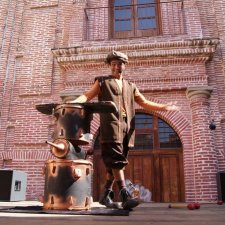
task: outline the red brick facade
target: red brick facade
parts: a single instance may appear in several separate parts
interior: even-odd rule
[[[134,81],[147,98],[162,103],[175,100],[182,109],[178,112],[153,112],[158,116],[170,124],[180,137],[183,147],[184,176],[185,186],[185,201],[217,200],[217,185],[216,176],[217,172],[225,170],[225,62],[225,6],[223,0],[184,0],[182,11],[185,33],[178,35],[164,35],[145,38],[111,39],[104,37],[100,40],[88,40],[84,38],[84,31],[89,33],[88,27],[84,25],[85,7],[108,7],[108,0],[31,0],[1,0],[0,7],[0,167],[21,170],[28,172],[27,199],[36,199],[43,194],[44,178],[42,174],[42,170],[45,160],[52,158],[45,141],[51,138],[53,127],[52,117],[42,114],[35,109],[35,104],[58,102],[62,102],[61,96],[76,96],[85,91],[93,82],[95,76],[109,73],[109,69],[103,62],[107,53],[113,49],[127,53],[130,61],[126,70],[127,79]],[[92,122],[91,132],[95,135],[99,125],[98,116],[95,116]],[[208,128],[211,119],[215,120],[217,128],[213,132]]]

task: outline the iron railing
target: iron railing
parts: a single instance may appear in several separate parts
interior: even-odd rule
[[[148,8],[147,4],[152,6],[154,4],[157,9],[157,26],[154,30],[154,32],[147,33],[143,33],[143,36],[173,36],[185,34],[185,27],[183,11],[183,1],[181,0],[179,1],[175,1],[145,4]],[[83,36],[83,40],[91,41],[102,40],[109,40],[115,38],[114,33],[112,13],[115,8],[109,7],[99,7],[97,8],[85,8],[84,13],[85,17],[84,26]],[[141,6],[139,5],[129,5],[133,7],[136,6]],[[126,36],[121,38],[127,38]],[[134,35],[133,37],[138,37]]]

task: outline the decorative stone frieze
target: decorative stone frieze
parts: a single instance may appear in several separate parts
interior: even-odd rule
[[[189,40],[168,42],[154,43],[146,43],[130,45],[102,46],[88,47],[82,46],[78,46],[66,48],[62,48],[52,49],[53,54],[57,60],[60,66],[66,70],[74,68],[82,67],[86,67],[105,66],[103,62],[107,55],[109,51],[115,50],[122,51],[127,53],[129,57],[129,64],[134,64],[134,65],[142,63],[147,64],[168,64],[196,62],[205,62],[210,59],[214,52],[219,41],[218,39],[199,39],[195,40]]]

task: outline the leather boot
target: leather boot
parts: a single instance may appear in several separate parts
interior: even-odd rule
[[[113,202],[112,198],[113,200],[114,195],[113,191],[112,191],[108,189],[107,188],[101,196],[99,202],[102,205],[104,205],[108,208],[116,208],[116,209],[120,208],[119,204],[114,202]]]
[[[124,189],[121,189],[120,193],[120,197],[122,202],[122,205],[123,209],[127,209],[128,210],[133,208],[139,205],[140,203],[139,199],[137,198],[133,198],[130,194],[126,188],[122,188]]]

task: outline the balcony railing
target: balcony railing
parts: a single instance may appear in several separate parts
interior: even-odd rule
[[[129,35],[116,35],[117,31],[124,31],[124,27],[118,27],[124,23],[115,23],[116,18],[114,17],[119,7],[107,7],[89,8],[85,8],[84,15],[85,13],[85,19],[83,36],[83,40],[91,41],[102,40],[108,40],[118,38],[131,38],[149,36],[173,36],[185,34],[185,28],[183,10],[183,1],[178,1],[164,2],[158,3],[154,3],[141,5],[137,5],[121,6],[127,9],[132,9],[132,13],[134,11],[133,8],[140,9],[145,7],[142,17],[142,21],[150,21],[152,17],[146,17],[146,12],[150,14],[150,10],[154,9],[154,14],[155,21],[154,25],[148,25],[145,27],[140,29],[136,32],[139,21],[140,17],[140,13],[137,11],[136,23],[133,14],[129,21],[132,22],[132,28],[133,32],[129,32]],[[122,9],[121,12],[120,18],[125,18],[124,21],[127,19],[126,16],[122,14]],[[134,20],[133,22],[130,20]]]

